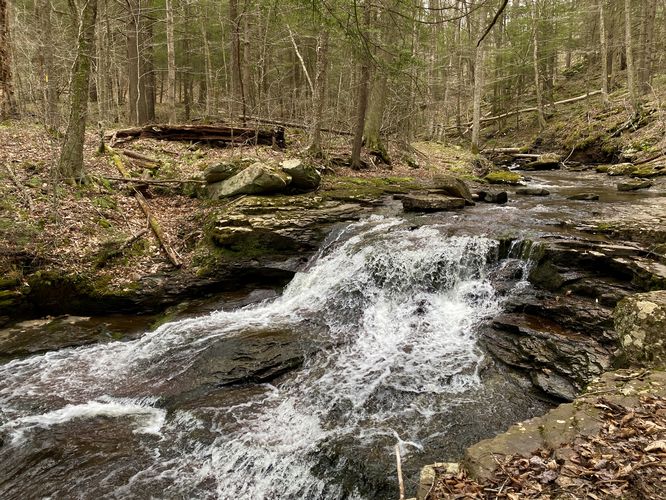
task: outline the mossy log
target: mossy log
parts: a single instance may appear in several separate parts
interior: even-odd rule
[[[134,194],[135,198],[148,219],[149,224],[151,228],[168,257],[171,263],[176,267],[182,267],[182,261],[176,252],[169,244],[165,235],[159,223],[152,214],[145,198],[140,192],[134,189]],[[105,146],[105,151],[111,155],[114,164],[123,177],[129,180],[131,177],[125,167],[119,154],[109,146]]]

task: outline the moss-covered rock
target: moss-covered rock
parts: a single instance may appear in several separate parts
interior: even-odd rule
[[[651,292],[632,295],[619,302],[614,312],[615,328],[618,334],[623,357],[631,364],[652,368],[662,369],[666,368],[666,290],[660,290]]]
[[[517,173],[508,171],[497,171],[487,174],[484,179],[491,184],[500,184],[519,185],[523,179],[521,175]]]
[[[641,166],[637,168],[631,173],[631,177],[644,178],[651,178],[663,176],[666,176],[666,162],[663,163]]]

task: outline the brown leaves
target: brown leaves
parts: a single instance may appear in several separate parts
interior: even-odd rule
[[[440,477],[429,499],[470,498],[544,499],[553,498],[586,498],[595,499],[620,498],[663,498],[666,480],[666,399],[644,396],[636,407],[628,408],[607,399],[600,398],[594,406],[602,411],[603,426],[599,434],[592,436],[578,436],[572,442],[564,444],[557,450],[539,450],[530,457],[515,455],[502,460],[492,480],[487,483],[474,482],[462,473],[455,477]],[[456,492],[464,492],[467,496],[460,497]]]

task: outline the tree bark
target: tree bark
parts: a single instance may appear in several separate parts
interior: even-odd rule
[[[534,75],[535,83],[535,89],[537,105],[537,114],[539,129],[542,130],[546,127],[546,123],[543,104],[542,89],[541,76],[539,66],[539,0],[533,0],[532,4],[533,30],[532,34]]]
[[[473,103],[472,136],[472,151],[476,153],[480,150],[480,135],[481,101],[483,96],[484,74],[484,46],[483,42],[476,47],[475,52],[474,80]],[[479,18],[479,28],[478,33],[481,34],[483,29],[483,21]]]
[[[319,34],[316,52],[316,67],[312,103],[313,103],[312,122],[309,131],[309,139],[308,152],[313,156],[318,157],[322,157],[321,136],[321,132],[323,121],[323,114],[326,95],[326,86],[328,63],[329,30],[325,29]]]
[[[78,13],[76,3],[71,1],[72,13],[76,23],[79,27],[78,34],[77,52],[70,81],[70,109],[68,125],[58,164],[58,171],[61,177],[69,181],[80,180],[84,177],[83,158],[83,149],[87,116],[91,62],[94,53],[95,25],[97,10],[97,0],[86,0],[82,12]]]
[[[229,0],[229,20],[231,24],[231,45],[232,59],[231,63],[232,67],[231,84],[232,91],[230,112],[231,116],[236,116],[240,114],[244,117],[247,113],[243,80],[242,41],[242,16],[239,11],[238,0]]]
[[[639,109],[639,105],[637,91],[635,81],[635,71],[633,49],[632,23],[631,0],[625,0],[624,5],[625,29],[625,43],[627,72],[627,87],[629,92],[631,103],[634,113],[638,113]]]
[[[609,106],[608,87],[608,55],[606,35],[605,25],[604,4],[605,0],[599,0],[599,22],[600,44],[601,75],[602,102],[605,107]]]
[[[57,105],[57,101],[58,97],[56,83],[56,73],[54,70],[54,56],[52,32],[51,13],[52,6],[50,0],[39,0],[38,7],[38,14],[40,22],[40,42],[39,49],[40,73],[42,89],[43,109],[44,126],[51,131],[56,131],[59,125]]]
[[[0,119],[15,117],[18,113],[14,96],[13,79],[11,57],[11,44],[8,0],[0,0]]]
[[[176,69],[175,54],[174,31],[173,9],[172,4],[173,0],[166,0],[165,8],[166,12],[166,28],[167,50],[167,96],[168,118],[168,122],[172,124],[176,122],[177,118],[176,109]]]
[[[356,117],[354,141],[352,145],[351,166],[354,170],[362,168],[361,155],[361,151],[363,143],[363,135],[369,95],[369,87],[371,68],[371,64],[369,50],[369,46],[366,43],[362,48],[360,73],[359,78]],[[363,8],[364,10],[364,24],[365,32],[361,34],[361,38],[365,39],[368,35],[371,15],[371,8],[369,0],[365,0]]]
[[[152,33],[152,27],[145,14],[146,9],[150,6],[150,0],[128,0],[129,11],[128,16],[127,39],[128,63],[129,95],[129,122],[135,124],[144,124],[154,120],[155,116],[154,111],[155,94],[154,89],[154,76],[152,58],[153,54],[151,37]]]

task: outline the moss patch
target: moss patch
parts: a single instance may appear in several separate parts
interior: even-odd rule
[[[495,171],[497,172],[492,172],[485,177],[484,179],[491,184],[505,184],[516,185],[520,183],[522,179],[521,175],[517,173],[508,171]]]

